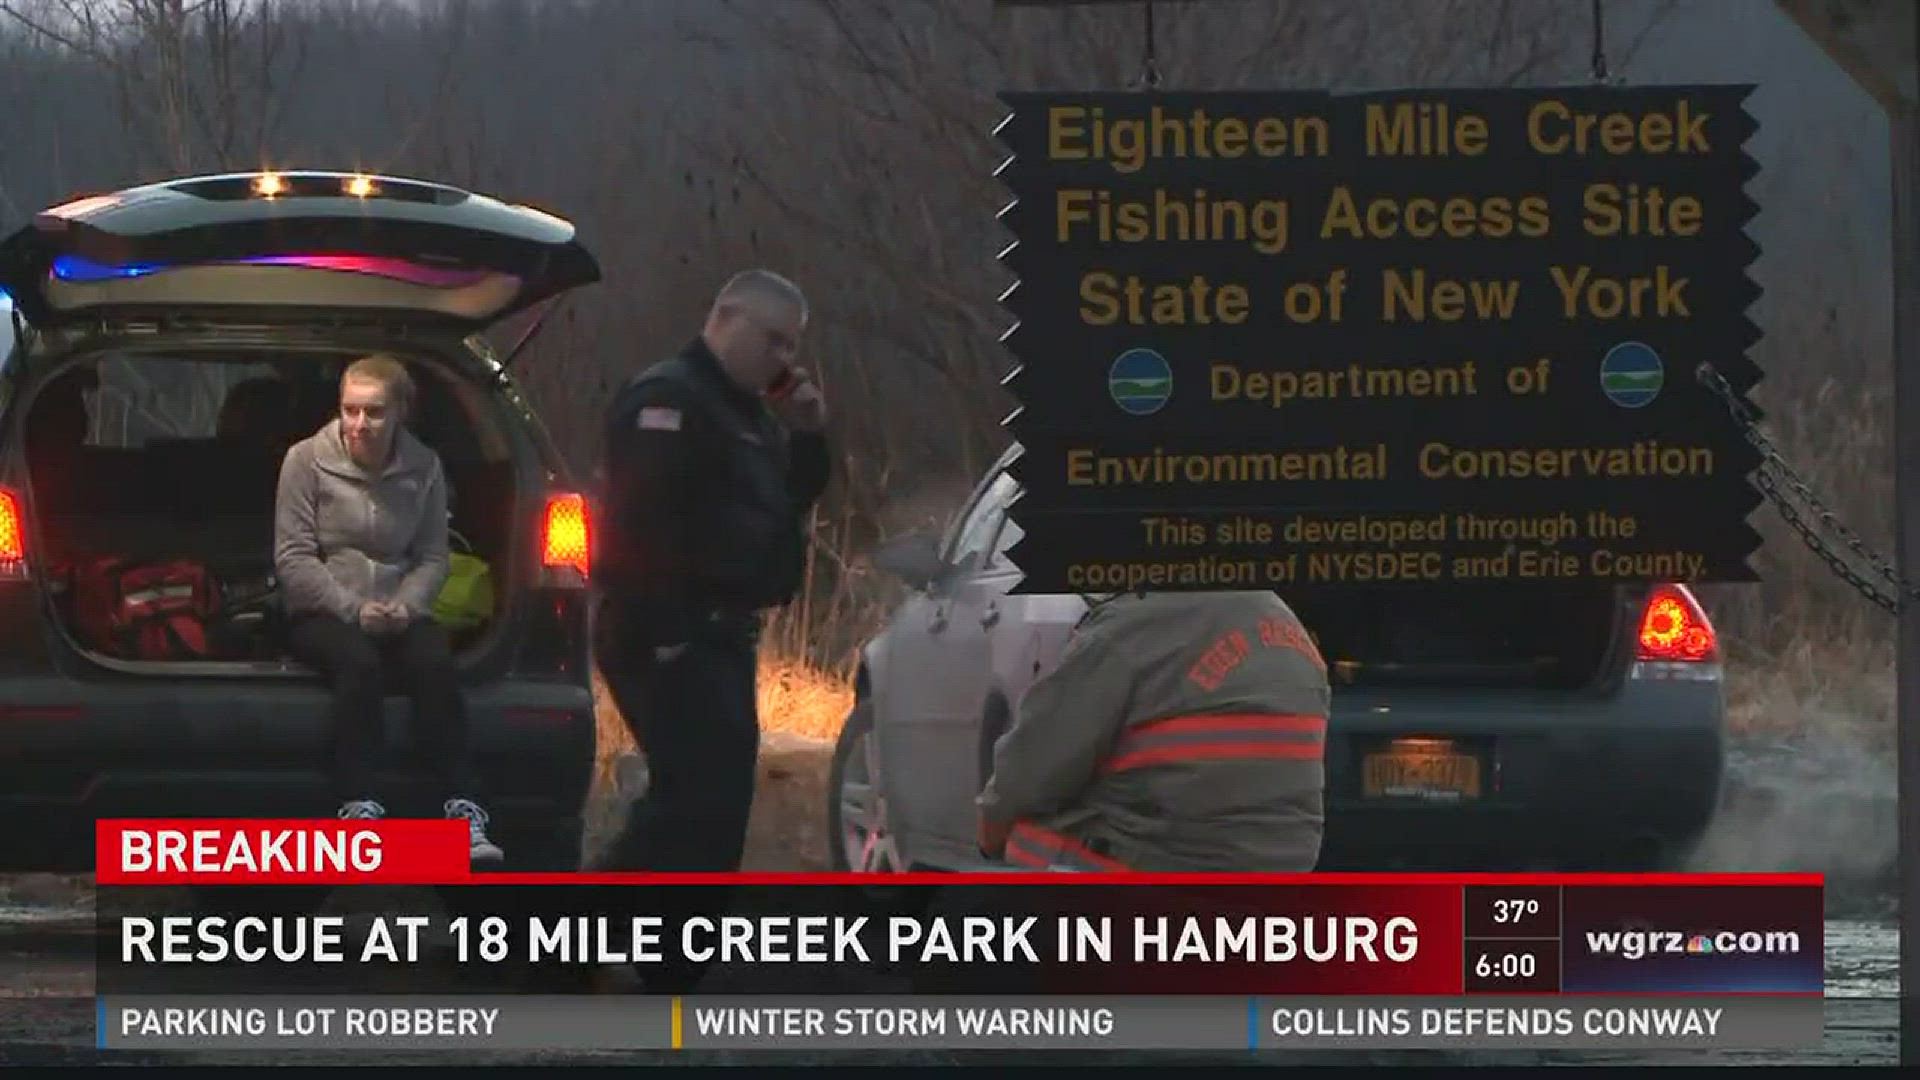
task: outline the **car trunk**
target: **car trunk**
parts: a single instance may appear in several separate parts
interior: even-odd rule
[[[258,348],[176,349],[150,344],[134,349],[90,353],[53,371],[30,395],[25,421],[31,559],[69,642],[96,662],[137,672],[255,675],[299,672],[286,656],[286,622],[277,602],[271,552],[278,472],[286,450],[333,417],[340,372],[360,351],[292,352]],[[454,550],[471,556],[490,569],[497,608],[504,602],[517,506],[513,448],[487,392],[427,356],[396,351],[413,372],[419,399],[408,429],[439,454],[450,485]],[[111,580],[110,571],[170,564],[203,567],[216,610],[198,623],[205,630],[206,652],[161,653],[100,632],[99,582]],[[456,650],[472,655],[496,639],[492,618],[453,628]]]
[[[1283,595],[1317,639],[1334,685],[1577,690],[1605,681],[1617,671],[1628,638],[1623,628],[1632,611],[1631,598],[1606,585],[1552,586],[1401,586],[1391,589],[1287,590]]]

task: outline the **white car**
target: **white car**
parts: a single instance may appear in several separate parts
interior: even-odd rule
[[[1703,608],[1684,586],[1625,587],[1580,581],[1572,584],[1300,589],[1282,593],[1319,643],[1335,685],[1327,749],[1327,829],[1320,869],[1656,869],[1680,866],[1713,819],[1724,765],[1724,691],[1719,646]],[[912,535],[881,549],[874,562],[916,590],[862,653],[856,700],[837,745],[827,805],[836,869],[880,872],[980,869],[974,799],[991,773],[993,749],[1027,687],[1056,661],[1089,600],[1079,595],[1012,595],[1021,573],[1006,555],[1021,533],[1006,513],[1020,486],[1006,470],[1018,447],[997,461],[943,536]]]

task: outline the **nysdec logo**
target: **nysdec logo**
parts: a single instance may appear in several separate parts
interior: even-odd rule
[[[1660,357],[1651,347],[1639,342],[1624,342],[1611,347],[1601,362],[1600,378],[1603,391],[1611,402],[1623,408],[1640,408],[1653,401],[1664,385],[1664,369]]]
[[[1145,348],[1134,348],[1121,353],[1109,368],[1108,383],[1110,395],[1117,406],[1126,413],[1137,416],[1149,415],[1162,409],[1171,397],[1172,377],[1170,365],[1157,351]]]

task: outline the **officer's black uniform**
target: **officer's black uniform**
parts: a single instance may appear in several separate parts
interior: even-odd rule
[[[607,415],[597,651],[600,670],[649,764],[649,784],[606,860],[614,869],[662,872],[730,872],[740,864],[755,782],[759,741],[755,684],[758,613],[791,600],[801,584],[806,548],[805,518],[827,483],[830,462],[824,436],[787,432],[759,397],[736,385],[703,342],[697,339],[623,388]]]

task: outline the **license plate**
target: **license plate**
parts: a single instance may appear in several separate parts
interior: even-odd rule
[[[1365,758],[1363,769],[1363,791],[1368,797],[1398,797],[1449,800],[1478,798],[1481,793],[1481,772],[1479,759],[1469,754],[1447,752],[1398,750],[1371,754]]]

